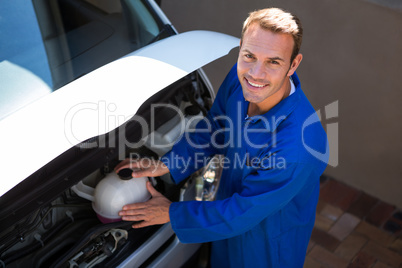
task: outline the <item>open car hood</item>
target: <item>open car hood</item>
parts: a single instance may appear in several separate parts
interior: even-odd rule
[[[0,185],[0,197],[33,173],[72,147],[90,138],[108,133],[126,122],[134,115],[142,104],[154,94],[190,73],[210,62],[227,54],[239,44],[239,39],[228,35],[206,31],[192,31],[167,38],[147,46],[100,68],[74,81],[53,93],[44,97],[3,119],[0,123],[0,161],[3,168],[3,173]]]

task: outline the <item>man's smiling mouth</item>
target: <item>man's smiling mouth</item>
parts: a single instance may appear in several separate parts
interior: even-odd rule
[[[257,84],[250,81],[246,78],[245,79],[249,85],[253,86],[251,87],[261,88],[266,86],[269,84]]]

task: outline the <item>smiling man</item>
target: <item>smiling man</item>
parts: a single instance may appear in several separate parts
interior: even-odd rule
[[[125,205],[120,214],[124,220],[140,221],[133,225],[134,228],[169,222],[182,243],[212,242],[211,257],[211,267],[303,267],[307,247],[314,223],[319,191],[319,178],[326,166],[328,159],[318,159],[310,154],[311,150],[325,153],[327,146],[326,135],[313,108],[302,91],[300,82],[295,72],[302,60],[302,56],[299,52],[302,38],[302,28],[299,20],[291,14],[280,9],[272,8],[252,12],[245,22],[243,28],[238,62],[230,71],[219,89],[216,99],[206,118],[197,124],[197,131],[181,138],[168,153],[152,166],[142,167],[140,161],[125,160],[116,167],[117,171],[126,167],[136,167],[133,176],[157,176],[170,172],[175,183],[179,183],[199,168],[196,160],[201,154],[207,157],[216,154],[223,154],[226,160],[216,200],[210,201],[171,202],[154,190],[149,182],[147,186],[153,197],[149,202]],[[184,169],[174,165],[176,157],[180,157],[191,163],[191,168]]]
[[[285,20],[280,17],[280,10],[271,9],[272,16],[277,16],[277,21],[273,20],[258,24],[256,21],[260,20],[264,13],[252,13],[245,23],[243,31],[237,70],[238,76],[242,87],[244,98],[251,103],[248,108],[248,116],[264,114],[290,94],[291,84],[289,78],[295,71],[299,65],[302,59],[302,55],[297,53],[300,47],[302,32],[301,26],[297,19],[293,20],[289,18],[290,22]],[[285,31],[281,31],[280,27],[287,27],[289,34]],[[287,26],[286,23],[292,23]]]

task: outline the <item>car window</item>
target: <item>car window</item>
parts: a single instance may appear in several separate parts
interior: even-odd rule
[[[0,6],[0,119],[27,104],[108,63],[150,43],[161,37],[164,27],[145,0],[123,0],[119,1],[101,0],[1,0]]]

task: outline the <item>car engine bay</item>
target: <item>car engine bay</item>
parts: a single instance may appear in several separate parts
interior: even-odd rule
[[[157,233],[164,226],[153,226],[140,229],[131,229],[132,223],[122,221],[103,224],[99,220],[89,201],[79,196],[72,190],[73,186],[82,181],[92,183],[94,188],[124,157],[134,154],[154,159],[160,157],[168,150],[169,146],[160,146],[154,149],[149,141],[134,149],[121,142],[122,137],[132,142],[138,142],[144,138],[138,122],[130,121],[123,126],[108,134],[92,138],[72,148],[40,169],[3,196],[0,201],[0,267],[115,267],[131,254],[142,246],[149,238]],[[147,121],[154,120],[154,124],[148,132],[156,142],[172,144],[183,133],[176,128],[183,123],[172,107],[177,107],[187,118],[195,116],[202,117],[210,109],[213,99],[202,78],[202,71],[196,71],[157,93],[141,106],[137,113]],[[200,173],[196,173],[186,181],[178,185],[173,184],[169,174],[151,179],[154,187],[172,201],[195,200],[195,185]],[[174,239],[174,234],[151,253],[147,253],[147,260],[140,265],[144,267],[157,257],[158,253]],[[149,108],[156,103],[160,105],[153,111]],[[160,104],[169,104],[168,108]],[[31,158],[36,152],[31,152]],[[92,146],[95,142],[98,146]]]

